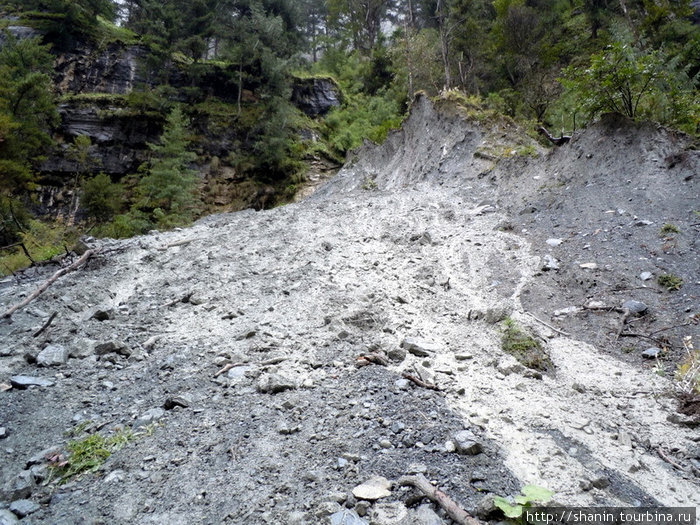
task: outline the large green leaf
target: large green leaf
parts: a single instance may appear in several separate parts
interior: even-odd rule
[[[521,517],[524,508],[520,505],[513,505],[505,498],[498,496],[494,498],[494,505],[503,511],[506,517],[511,518],[517,518]]]
[[[551,499],[554,494],[554,492],[546,488],[535,485],[526,485],[521,491],[523,495],[527,498],[527,502],[537,502],[546,503]]]

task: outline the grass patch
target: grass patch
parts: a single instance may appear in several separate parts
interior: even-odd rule
[[[79,237],[77,229],[58,223],[45,223],[38,220],[31,220],[29,229],[21,234],[21,239],[35,263],[46,261],[66,251],[66,246],[72,246]],[[7,276],[21,269],[28,267],[32,264],[20,247],[16,247],[9,251],[0,251],[0,276]]]
[[[513,320],[509,318],[504,321],[504,331],[501,340],[501,346],[502,350],[516,358],[523,365],[534,370],[545,371],[549,370],[553,365],[549,357],[544,350],[539,342],[530,334],[524,330]]]
[[[678,291],[682,286],[684,282],[682,278],[676,275],[672,274],[663,274],[658,277],[658,281],[659,285],[665,288],[669,291]]]
[[[661,227],[660,232],[660,234],[663,235],[674,234],[678,234],[682,231],[680,229],[677,225],[670,223],[666,223]]]
[[[688,395],[700,395],[700,349],[694,349],[691,336],[686,336],[683,342],[687,355],[676,371],[676,378],[679,387],[682,393]]]
[[[130,442],[136,439],[137,435],[131,429],[127,428],[116,432],[111,436],[105,437],[97,433],[91,434],[83,438],[70,441],[67,446],[67,457],[59,456],[54,464],[50,466],[53,476],[58,476],[60,485],[66,483],[72,479],[83,474],[97,471],[113,452],[120,450]]]

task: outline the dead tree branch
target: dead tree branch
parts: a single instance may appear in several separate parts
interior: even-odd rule
[[[85,263],[86,263],[88,259],[99,252],[99,250],[88,250],[76,261],[70,265],[57,271],[43,284],[21,302],[11,307],[0,316],[0,319],[8,319],[17,311],[26,306],[40,295],[62,276],[75,270]]]
[[[571,140],[572,136],[563,135],[563,134],[559,137],[555,137],[550,134],[546,128],[540,126],[537,131],[548,139],[549,141],[558,146],[560,146],[567,143]]]
[[[43,326],[36,331],[33,335],[33,337],[37,337],[47,329],[51,324],[57,315],[58,312],[53,312],[49,318],[44,324]]]
[[[397,483],[401,486],[410,486],[415,488],[432,501],[444,509],[451,519],[460,525],[480,525],[480,521],[472,516],[447,495],[429,482],[422,473],[414,476],[402,476]]]
[[[433,384],[424,381],[418,377],[407,372],[402,373],[402,377],[412,382],[418,386],[428,389],[437,391],[441,391],[440,388]]]

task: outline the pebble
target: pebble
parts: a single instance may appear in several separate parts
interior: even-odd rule
[[[597,473],[595,478],[590,481],[591,485],[596,488],[601,489],[605,489],[610,485],[610,481],[607,476],[603,473]]]
[[[21,499],[12,502],[9,507],[10,511],[20,518],[23,518],[37,511],[41,508],[38,504],[30,500],[25,499]]]
[[[583,263],[578,266],[582,269],[585,269],[594,270],[598,268],[598,265],[595,263],[590,262],[592,263]]]
[[[247,372],[253,371],[254,367],[246,365],[244,366],[238,366],[233,368],[228,371],[227,376],[230,379],[239,380],[245,378]]]
[[[655,359],[661,356],[662,352],[661,348],[656,347],[652,347],[642,352],[642,357],[646,358],[647,359]]]
[[[465,361],[473,359],[473,355],[472,354],[464,353],[456,353],[454,357],[458,361]]]
[[[50,345],[45,348],[37,355],[36,360],[38,365],[47,367],[50,366],[57,366],[65,364],[68,360],[69,354],[68,350],[62,345]]]
[[[0,427],[0,439],[4,439],[8,437],[8,433],[6,428],[4,427]]]
[[[454,434],[453,438],[457,453],[464,455],[477,455],[483,451],[483,445],[478,440],[477,436],[471,430],[463,430]]]
[[[128,345],[122,341],[111,341],[100,343],[95,346],[95,355],[102,356],[107,354],[114,353],[127,357],[131,356],[132,352]]]
[[[384,502],[373,505],[371,512],[371,518],[370,523],[378,525],[396,525],[407,519],[409,512],[405,505],[401,502],[397,501],[398,502]]]
[[[161,408],[152,408],[140,416],[134,423],[134,427],[145,426],[158,421],[165,416],[165,411]]]
[[[170,410],[176,407],[187,408],[192,404],[192,397],[186,394],[182,394],[168,397],[164,403],[163,408],[167,410]]]
[[[436,513],[430,505],[424,504],[417,508],[412,514],[410,523],[413,525],[444,525],[445,523],[443,519]]]
[[[257,390],[262,393],[276,394],[288,390],[292,390],[297,388],[296,383],[290,379],[278,374],[263,374],[258,381]]]
[[[400,347],[396,347],[391,349],[387,353],[387,355],[390,360],[398,363],[403,361],[407,355],[407,349]]]
[[[549,254],[545,254],[543,257],[543,264],[541,268],[543,271],[558,270],[560,266],[558,260]]]
[[[627,300],[622,304],[622,308],[627,310],[633,314],[640,315],[647,311],[648,307],[646,304],[640,301],[632,300]]]
[[[546,242],[549,246],[554,247],[561,245],[563,242],[563,240],[558,238],[549,238],[551,239],[547,239]]]
[[[345,509],[330,515],[330,525],[368,525],[368,521],[361,518],[355,510]]]
[[[4,509],[0,511],[0,525],[14,525],[19,523],[19,521],[15,515],[9,510]]]
[[[18,389],[24,389],[33,386],[49,387],[54,386],[54,382],[48,379],[44,378],[18,375],[19,376],[13,376],[9,379],[12,386]]]
[[[382,439],[379,443],[379,446],[384,449],[388,449],[392,448],[392,444],[390,440],[386,439]]]
[[[377,476],[368,480],[352,489],[352,493],[356,498],[364,500],[373,501],[387,497],[391,495],[391,483],[385,477]]]
[[[439,347],[434,343],[417,338],[409,337],[402,342],[402,347],[406,349],[410,353],[418,357],[427,357],[433,354],[439,350]]]

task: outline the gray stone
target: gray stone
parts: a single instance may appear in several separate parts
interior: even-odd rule
[[[335,513],[330,516],[330,525],[369,525],[368,521],[363,519],[353,510],[348,509],[344,509]]]
[[[18,389],[25,389],[31,386],[35,386],[48,387],[54,386],[54,382],[48,379],[39,377],[27,376],[20,375],[16,376],[13,376],[9,379],[12,386]]]
[[[259,378],[257,388],[259,392],[264,393],[276,394],[288,390],[292,390],[297,388],[296,382],[279,374],[264,374]]]
[[[165,415],[165,411],[161,408],[152,408],[140,416],[134,423],[134,427],[146,426],[152,423],[158,422]]]
[[[15,515],[10,511],[6,509],[2,509],[4,510],[0,510],[0,525],[14,525],[19,523],[19,521]]]
[[[407,350],[402,347],[397,347],[390,349],[387,353],[388,358],[393,361],[399,363],[405,359],[407,355]]]
[[[476,516],[481,519],[485,521],[491,520],[500,515],[501,515],[500,509],[495,505],[494,500],[495,496],[492,494],[488,494],[479,500],[476,507]]]
[[[379,476],[370,479],[352,489],[352,494],[359,499],[373,501],[390,496],[391,494],[391,483],[386,478]]]
[[[24,499],[30,496],[34,488],[34,481],[29,470],[24,470],[7,482],[0,493],[0,499],[13,500]]]
[[[6,428],[4,427],[0,427],[0,439],[4,439],[8,437],[8,432]]]
[[[563,240],[559,238],[550,238],[546,240],[546,244],[552,247],[556,247],[562,244]]]
[[[652,347],[642,352],[642,357],[646,358],[647,359],[655,359],[661,356],[663,350],[657,347]]]
[[[627,310],[631,313],[636,315],[640,315],[647,311],[648,307],[645,303],[639,301],[633,300],[627,300],[622,304],[622,308]]]
[[[131,356],[132,351],[127,344],[121,341],[112,340],[107,342],[97,344],[95,347],[95,355],[102,356],[107,354],[114,353],[127,357]]]
[[[457,453],[465,455],[477,455],[483,451],[483,445],[478,440],[477,436],[471,430],[463,430],[456,433],[453,437]]]
[[[321,519],[332,515],[338,512],[342,512],[341,507],[337,502],[331,501],[327,501],[319,504],[317,509],[314,514],[317,518]]]
[[[192,397],[186,394],[181,394],[168,397],[164,403],[163,408],[167,410],[171,410],[177,407],[188,408],[192,403]]]
[[[435,344],[418,338],[408,337],[402,343],[402,347],[412,354],[419,357],[427,357],[433,354],[439,350],[439,347]]]
[[[382,439],[381,441],[380,439],[379,446],[383,449],[388,449],[392,448],[392,444],[390,440],[386,439]]]
[[[36,360],[38,365],[43,366],[59,366],[64,364],[67,362],[69,355],[68,349],[61,345],[49,345],[38,354]]]
[[[543,271],[558,270],[559,268],[559,263],[556,258],[555,258],[549,254],[545,254],[543,257],[543,263],[541,268]]]
[[[21,519],[37,511],[41,508],[38,504],[30,500],[23,499],[14,501],[10,505],[9,510]]]
[[[116,314],[114,308],[104,309],[105,310],[100,309],[96,310],[91,317],[96,320],[101,321],[111,320],[115,318]]]
[[[610,481],[604,473],[600,472],[595,474],[594,478],[590,480],[591,485],[596,488],[600,489],[604,489],[610,486]]]
[[[238,380],[245,378],[247,372],[253,371],[254,367],[246,365],[244,366],[238,366],[233,368],[228,371],[227,376],[229,379]]]
[[[504,306],[499,306],[495,307],[487,308],[484,315],[484,320],[489,324],[495,324],[500,322],[504,320],[511,314],[512,310],[510,307]]]
[[[654,273],[646,271],[648,272],[643,272],[639,275],[639,279],[643,281],[647,281],[652,279],[653,278],[653,274]]]
[[[371,512],[371,518],[370,523],[373,525],[402,525],[409,516],[409,511],[403,503],[398,501],[396,502],[384,502],[373,505]]]
[[[295,79],[292,91],[292,103],[308,116],[313,117],[325,114],[333,108],[341,105],[341,92],[334,80],[330,78]]]
[[[445,523],[443,519],[436,513],[430,505],[425,504],[420,506],[414,511],[413,511],[409,517],[410,521],[404,520],[400,525],[444,525]]]

